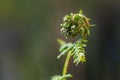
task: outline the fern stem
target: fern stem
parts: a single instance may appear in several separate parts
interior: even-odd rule
[[[70,60],[71,54],[69,52],[68,54],[64,64],[63,73],[62,75],[66,75],[67,73],[69,60]],[[66,80],[66,78],[62,79],[65,80]]]

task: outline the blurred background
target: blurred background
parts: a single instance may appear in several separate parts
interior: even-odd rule
[[[91,36],[87,39],[89,39],[88,45],[86,49],[86,53],[87,61],[85,64],[80,64],[76,67],[73,63],[72,65],[72,60],[71,60],[68,72],[74,75],[72,79],[68,79],[71,80],[120,80],[120,30],[120,0],[0,0],[0,80],[50,80],[50,77],[56,74],[61,74],[64,62],[65,57],[64,57],[59,60],[58,61],[56,57],[59,53],[58,48],[59,50],[59,46],[56,40],[58,38],[65,40],[64,36],[60,33],[60,28],[59,26],[62,22],[63,16],[72,12],[75,13],[79,12],[80,9],[82,9],[84,14],[88,17],[92,19],[91,22],[92,23],[97,25],[91,29]],[[74,39],[68,40],[65,41],[73,41],[79,38],[79,36]]]

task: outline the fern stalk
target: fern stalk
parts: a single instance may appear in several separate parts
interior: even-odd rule
[[[71,54],[69,52],[68,54],[65,61],[63,69],[63,73],[62,74],[63,76],[67,74],[68,66],[71,56]],[[65,78],[62,80],[66,80],[66,78]]]

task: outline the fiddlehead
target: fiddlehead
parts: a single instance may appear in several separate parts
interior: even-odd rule
[[[86,62],[85,52],[86,42],[88,42],[87,38],[86,40],[87,36],[91,35],[90,34],[90,30],[91,26],[92,26],[94,25],[90,25],[89,21],[90,19],[83,15],[82,10],[80,10],[80,12],[76,14],[71,13],[70,15],[66,15],[63,19],[63,23],[59,26],[61,26],[61,33],[64,34],[65,37],[68,38],[73,38],[79,34],[81,35],[80,39],[78,40],[74,43],[67,43],[60,39],[58,39],[58,41],[61,46],[59,50],[61,52],[58,56],[57,58],[59,59],[62,55],[67,55],[64,66],[63,71],[62,77],[61,75],[54,76],[50,79],[55,80],[67,80],[65,79],[73,76],[69,74],[67,74],[67,72],[68,64],[71,57],[73,57],[73,64],[74,62],[77,66],[81,61],[81,63]]]

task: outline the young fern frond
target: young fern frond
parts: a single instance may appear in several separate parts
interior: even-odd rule
[[[82,10],[80,10],[79,13],[75,14],[71,13],[70,15],[66,15],[63,19],[63,23],[59,26],[61,26],[61,33],[64,34],[65,37],[68,38],[73,38],[77,36],[79,34],[81,34],[81,38],[75,42],[74,43],[68,42],[70,43],[67,43],[64,41],[60,39],[58,39],[59,45],[60,43],[60,49],[59,47],[60,54],[57,56],[58,60],[61,56],[66,55],[67,55],[63,69],[63,73],[62,76],[54,76],[50,79],[53,80],[66,80],[66,78],[71,77],[73,76],[69,74],[67,74],[67,72],[68,64],[71,57],[73,57],[73,64],[74,62],[77,66],[81,61],[81,63],[86,62],[85,51],[86,43],[89,41],[85,38],[90,35],[90,30],[91,26],[92,26],[94,25],[90,25],[89,21],[90,19],[83,15]]]

